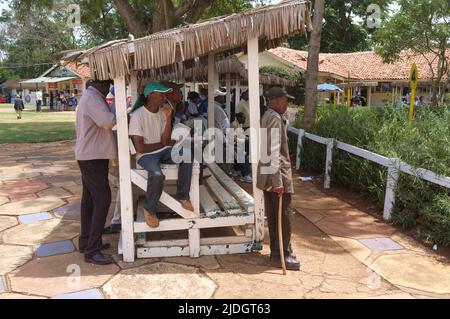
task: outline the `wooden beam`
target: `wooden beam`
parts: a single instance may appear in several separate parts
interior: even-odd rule
[[[122,228],[122,244],[123,258],[125,262],[134,262],[135,258],[135,254],[134,231],[133,227],[134,223],[133,212],[133,203],[131,177],[131,164],[129,147],[128,128],[126,97],[126,86],[125,77],[114,78],[116,105],[116,109],[118,144],[120,183],[121,212]]]
[[[214,200],[212,198],[206,187],[207,186],[202,185],[201,184],[200,189],[201,206],[206,216],[213,216],[220,212],[221,210]]]
[[[231,122],[231,77],[230,73],[227,73],[226,76],[226,93],[227,91],[226,100],[226,112]]]
[[[215,105],[214,100],[214,92],[216,88],[215,85],[216,83],[217,73],[215,61],[215,55],[214,53],[210,53],[208,57],[208,128],[214,128],[215,121],[214,114],[214,109]]]
[[[264,192],[256,187],[257,170],[260,157],[259,149],[260,135],[260,99],[259,76],[259,48],[258,37],[249,38],[247,43],[248,55],[248,74],[249,96],[250,122],[251,131],[250,136],[250,147],[252,168],[253,184],[253,192],[255,209],[256,241],[260,242],[264,240],[264,219],[265,215],[264,208]]]
[[[141,222],[135,222],[135,233],[150,232],[172,231],[175,230],[201,229],[206,228],[217,228],[224,227],[241,226],[249,224],[254,224],[254,214],[244,214],[242,215],[230,215],[222,217],[204,218],[182,219],[170,219],[160,220],[160,226],[157,228],[149,228],[145,221]]]
[[[229,194],[220,184],[214,176],[210,177],[206,179],[206,184],[209,188],[209,189],[215,196],[219,202],[219,204],[222,208],[223,209],[228,212],[234,210],[240,209],[240,206],[234,197]]]
[[[135,71],[132,71],[130,75],[130,81],[129,90],[130,90],[129,94],[131,95],[132,99],[132,105],[134,105],[137,100],[139,95],[138,92],[138,84],[137,75]]]
[[[236,198],[239,203],[246,211],[250,212],[254,212],[254,201],[253,197],[244,190],[235,182],[216,164],[212,163],[213,164],[208,164],[208,167],[220,183],[230,194]]]

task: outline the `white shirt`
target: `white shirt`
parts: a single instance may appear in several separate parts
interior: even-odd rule
[[[245,122],[242,126],[246,128],[250,127],[250,115],[249,106],[248,102],[243,99],[241,99],[235,111],[236,115],[238,113],[243,113],[245,117]]]
[[[38,100],[42,100],[43,96],[41,91],[37,91],[36,94],[36,99]]]
[[[129,129],[129,136],[142,136],[144,139],[144,144],[152,144],[161,143],[162,139],[162,135],[164,131],[166,124],[166,118],[164,113],[162,109],[155,113],[150,112],[146,107],[142,107],[137,110],[131,114]],[[153,154],[160,152],[169,147],[166,147],[159,150],[152,152],[143,154],[137,153],[136,160],[139,160],[142,156],[146,155]]]
[[[225,134],[227,133],[227,129],[231,128],[230,127],[230,122],[228,117],[226,113],[223,109],[221,104],[217,102],[215,102],[214,116],[215,124],[214,126],[219,129]]]

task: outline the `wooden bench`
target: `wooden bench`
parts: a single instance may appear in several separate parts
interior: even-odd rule
[[[208,255],[244,253],[251,253],[255,238],[255,219],[253,201],[252,197],[244,191],[215,164],[210,164],[205,172],[205,185],[200,186],[200,167],[199,163],[194,163],[193,173],[190,196],[194,209],[194,213],[183,209],[180,203],[170,195],[174,190],[173,182],[178,179],[178,170],[177,165],[162,165],[162,170],[166,178],[166,184],[160,202],[180,217],[174,218],[161,219],[159,228],[149,228],[144,219],[143,203],[144,199],[140,198],[137,209],[137,216],[133,226],[134,232],[137,236],[137,258],[144,258],[184,256],[197,257]],[[145,191],[147,187],[148,172],[139,167],[131,170],[131,182]],[[168,234],[184,233],[186,238],[175,239],[147,240],[147,234]],[[214,236],[216,229],[227,229],[236,228],[240,229],[240,234],[229,236]],[[133,156],[137,153],[130,138],[130,151]],[[212,237],[201,236],[202,232],[214,233]]]

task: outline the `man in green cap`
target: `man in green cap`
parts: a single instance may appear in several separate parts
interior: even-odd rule
[[[148,171],[148,180],[146,196],[144,207],[145,218],[147,225],[151,228],[159,228],[159,220],[156,214],[156,207],[162,194],[164,185],[165,177],[162,172],[161,168],[161,164],[174,164],[171,155],[173,146],[176,142],[171,140],[172,126],[171,121],[171,117],[173,110],[167,103],[166,93],[172,92],[172,89],[165,86],[157,82],[151,82],[144,88],[144,96],[146,99],[146,105],[134,111],[131,115],[129,132],[137,152],[136,159],[138,164]],[[189,195],[192,175],[193,163],[181,163],[179,166],[177,190],[177,198],[180,202],[183,208],[190,211],[194,211]]]

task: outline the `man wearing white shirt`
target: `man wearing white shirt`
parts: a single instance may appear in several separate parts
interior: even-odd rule
[[[172,146],[176,143],[171,138],[172,128],[171,117],[173,110],[166,102],[166,94],[173,90],[157,82],[152,82],[145,87],[144,94],[146,101],[146,105],[138,109],[133,112],[130,119],[129,134],[131,137],[137,153],[136,160],[139,165],[148,171],[148,179],[146,197],[144,204],[144,215],[147,225],[151,228],[159,228],[159,220],[156,214],[156,208],[162,194],[164,185],[165,177],[162,172],[161,168],[161,164],[173,164],[172,157]],[[180,163],[178,173],[177,198],[184,209],[194,211],[192,204],[189,197],[193,166],[192,163]]]
[[[36,94],[36,111],[38,112],[42,112],[42,107],[43,95],[41,91],[37,91]]]

